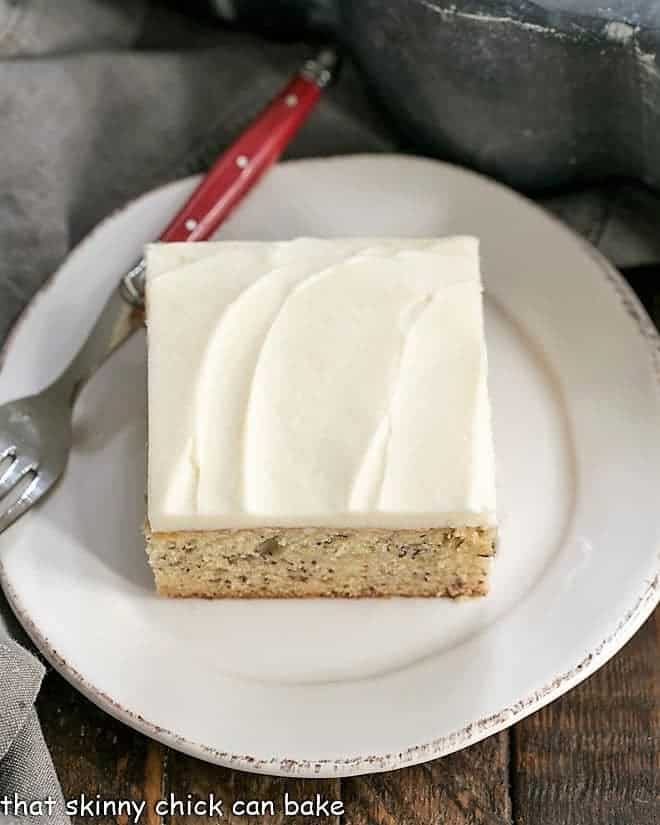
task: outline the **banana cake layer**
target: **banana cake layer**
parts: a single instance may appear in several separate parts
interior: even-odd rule
[[[487,591],[488,558],[493,552],[496,532],[494,470],[477,239],[457,237],[440,239],[301,239],[283,242],[235,242],[150,245],[147,250],[147,295],[149,424],[147,549],[159,592],[169,596],[243,597],[479,595]]]

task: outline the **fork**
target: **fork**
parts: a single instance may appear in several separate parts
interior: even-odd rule
[[[142,324],[146,264],[143,258],[122,279],[108,300],[88,337],[70,364],[58,378],[37,394],[15,400],[0,406],[0,534],[50,491],[64,472],[72,444],[72,410],[79,392],[85,382],[114,350]],[[333,79],[338,61],[334,51],[325,48],[315,59],[308,61],[233,144],[218,158],[202,181],[160,236],[160,242],[207,240],[264,172],[275,162],[312,109],[324,87]]]

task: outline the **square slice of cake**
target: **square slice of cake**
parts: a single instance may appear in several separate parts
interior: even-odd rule
[[[300,239],[284,242],[235,242],[150,245],[147,252],[148,402],[148,491],[147,550],[159,593],[172,597],[469,596],[484,594],[496,535],[494,469],[477,239],[468,236],[439,239]]]

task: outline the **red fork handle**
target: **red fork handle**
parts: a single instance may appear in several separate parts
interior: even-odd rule
[[[198,241],[208,239],[260,177],[279,157],[312,109],[331,76],[327,61],[320,56],[316,61],[311,61],[285,87],[242,134],[217,160],[181,210],[160,235],[160,241]]]
[[[331,81],[338,63],[337,55],[331,50],[326,50],[308,62],[246,130],[217,160],[183,207],[159,236],[162,242],[207,240],[271,164],[275,162],[310,112],[324,87]],[[124,300],[141,310],[143,305],[146,264],[143,258],[120,280],[120,292]]]

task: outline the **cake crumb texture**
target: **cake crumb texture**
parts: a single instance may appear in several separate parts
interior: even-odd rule
[[[496,529],[483,527],[384,530],[380,529],[276,528],[162,532],[152,532],[147,524],[146,533],[148,556],[159,594],[170,597],[235,598],[366,597],[406,596],[410,597],[479,596],[487,593],[489,559],[495,552]]]

